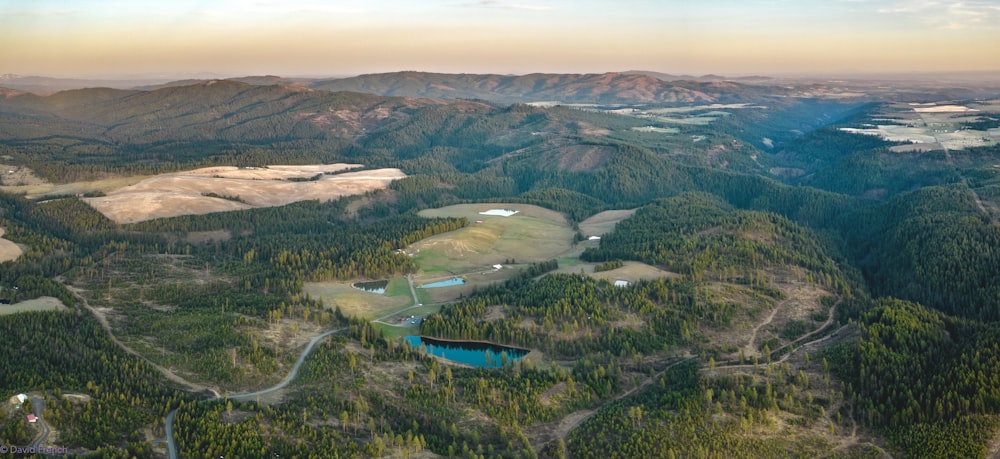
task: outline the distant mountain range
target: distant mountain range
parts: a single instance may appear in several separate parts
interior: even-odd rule
[[[272,76],[254,76],[234,78],[226,80],[262,86],[275,85],[333,91],[346,91],[415,98],[479,99],[505,103],[540,101],[551,101],[565,103],[654,103],[675,104],[743,102],[774,90],[727,81],[722,77],[712,75],[703,77],[676,77],[672,75],[634,71],[618,73],[588,74],[542,74],[516,75],[481,74],[451,74],[405,71],[330,79],[309,79]],[[159,80],[89,80],[9,75],[0,76],[0,87],[43,95],[69,89],[95,88],[133,89],[146,91],[170,87],[186,86],[213,81],[197,79],[167,81]],[[744,81],[765,82],[764,78]]]
[[[24,119],[32,119],[31,125],[51,135],[71,135],[98,138],[111,142],[139,143],[181,140],[193,141],[215,139],[232,141],[252,139],[303,138],[331,135],[342,138],[350,138],[377,126],[396,120],[412,109],[443,104],[445,101],[379,97],[371,94],[340,93],[274,85],[257,85],[229,80],[212,80],[151,90],[96,88],[69,90],[46,96],[8,90],[0,95],[0,120],[7,120],[10,126],[22,126],[11,133],[16,138],[33,137],[32,129],[25,128]],[[7,131],[0,127],[0,137]]]
[[[631,73],[499,75],[493,74],[447,74],[416,72],[395,72],[337,79],[316,81],[310,87],[327,90],[364,92],[390,96],[481,99],[509,103],[531,101],[552,101],[564,103],[650,103],[683,104],[744,102],[771,90],[728,82],[668,81],[650,75]]]
[[[64,90],[102,87],[106,88],[129,89],[146,85],[157,85],[166,83],[173,80],[168,78],[130,79],[81,79],[38,76],[24,76],[13,74],[2,74],[0,78],[0,87],[41,94],[48,94]]]
[[[307,89],[336,92],[344,91],[396,97],[436,99],[468,99],[504,103],[553,102],[563,104],[654,104],[668,106],[681,106],[720,103],[759,103],[764,97],[853,100],[892,100],[918,102],[994,97],[1000,93],[1000,85],[996,81],[941,79],[931,78],[917,82],[869,79],[774,78],[763,76],[727,77],[716,75],[692,76],[633,70],[598,74],[536,74],[518,75],[481,74],[453,74],[406,71],[324,79],[285,77],[269,75],[219,79],[158,80],[154,79],[120,80],[89,80],[10,75],[0,75],[0,97],[12,97],[24,91],[44,96],[69,89],[104,88],[144,91],[208,84],[217,80],[259,86],[279,86],[298,90]]]

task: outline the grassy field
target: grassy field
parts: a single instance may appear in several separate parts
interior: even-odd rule
[[[509,279],[518,273],[524,265],[505,265],[504,269],[497,271],[489,270],[465,275],[466,283],[461,285],[435,288],[417,288],[416,291],[421,303],[430,304],[454,301],[463,296],[467,296],[477,289]],[[443,278],[426,278],[427,283],[445,279]]]
[[[5,228],[0,228],[0,262],[3,262],[17,259],[23,252],[21,246],[11,241],[1,238],[5,232]]]
[[[20,312],[31,312],[44,311],[63,310],[67,309],[60,300],[52,297],[41,297],[35,299],[24,301],[9,305],[0,305],[0,315],[5,315],[14,314]]]
[[[385,314],[393,310],[408,306],[412,303],[406,278],[397,278],[391,280],[384,294],[368,293],[352,287],[352,282],[336,282],[306,283],[303,287],[304,292],[314,298],[321,299],[327,307],[332,308],[339,306],[345,315],[371,319]]]
[[[625,280],[633,283],[640,280],[656,279],[666,277],[679,277],[679,274],[665,270],[639,262],[634,262],[630,261],[624,263],[623,267],[607,271],[589,273],[593,278],[604,279],[613,282],[616,280]]]
[[[634,215],[637,209],[632,209],[628,210],[611,210],[598,213],[579,223],[580,231],[587,236],[597,236],[612,231],[617,224],[619,222]]]
[[[535,206],[520,204],[464,204],[422,211],[419,215],[427,217],[465,217],[472,223],[467,227],[420,241],[410,247],[406,252],[415,254],[415,260],[422,272],[420,277],[470,274],[490,271],[493,264],[506,264],[510,260],[520,263],[531,263],[552,259],[572,248],[574,233],[563,214]],[[482,215],[478,213],[492,209],[511,209],[519,212],[509,217]]]
[[[595,263],[584,262],[577,259],[574,263],[572,259],[563,260],[559,259],[560,266],[556,273],[580,273],[598,279],[603,279],[612,282],[619,280],[625,280],[633,283],[637,281],[679,276],[679,274],[639,262],[629,261],[624,262],[623,267],[608,271],[594,272]]]

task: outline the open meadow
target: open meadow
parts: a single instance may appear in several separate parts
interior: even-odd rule
[[[408,247],[407,253],[413,254],[422,273],[417,277],[470,274],[490,271],[495,264],[540,262],[554,258],[572,248],[575,233],[566,218],[560,213],[536,206],[523,204],[462,204],[435,209],[429,209],[419,212],[423,217],[466,217],[471,224],[467,227],[420,241]],[[510,216],[488,215],[479,214],[495,209],[510,209],[518,212]]]
[[[0,228],[0,262],[10,261],[18,258],[23,252],[22,248],[17,244],[2,237],[5,232],[5,228]]]
[[[353,282],[312,282],[303,284],[303,291],[315,299],[321,299],[326,307],[332,309],[338,306],[345,315],[369,319],[373,319],[384,315],[394,310],[404,308],[413,304],[406,278],[395,278],[390,281],[384,294],[368,292],[359,289],[352,286]]]
[[[680,274],[665,270],[640,262],[626,261],[622,267],[607,271],[593,272],[592,269],[587,271],[587,274],[594,278],[607,280],[612,283],[618,280],[623,280],[632,283],[642,280],[649,280],[670,277],[680,277]]]
[[[66,307],[59,299],[52,297],[45,296],[8,305],[0,305],[0,316],[24,312],[53,311],[66,310]]]
[[[617,223],[634,215],[637,209],[632,209],[628,210],[611,210],[598,213],[580,222],[578,226],[581,232],[586,236],[599,236],[605,233],[611,232],[617,224]]]

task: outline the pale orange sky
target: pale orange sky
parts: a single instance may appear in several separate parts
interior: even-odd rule
[[[103,76],[213,72],[218,74],[341,75],[402,70],[481,73],[594,72],[639,69],[665,72],[740,74],[968,71],[1000,71],[1000,0],[941,1],[937,0],[641,0],[480,0],[402,1],[240,0],[147,2],[125,1],[0,0],[0,73],[64,76]]]

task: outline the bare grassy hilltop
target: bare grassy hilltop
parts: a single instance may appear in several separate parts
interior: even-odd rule
[[[16,260],[23,252],[19,245],[11,241],[2,238],[5,232],[4,228],[0,227],[0,262]]]
[[[381,169],[352,172],[343,171],[362,166],[354,164],[330,164],[332,165],[270,166],[262,168],[213,167],[150,177],[137,183],[110,191],[104,196],[83,199],[89,204],[109,218],[119,223],[131,223],[159,218],[284,205],[294,202],[309,200],[329,201],[344,196],[355,195],[387,187],[392,181],[406,177],[400,169]]]

